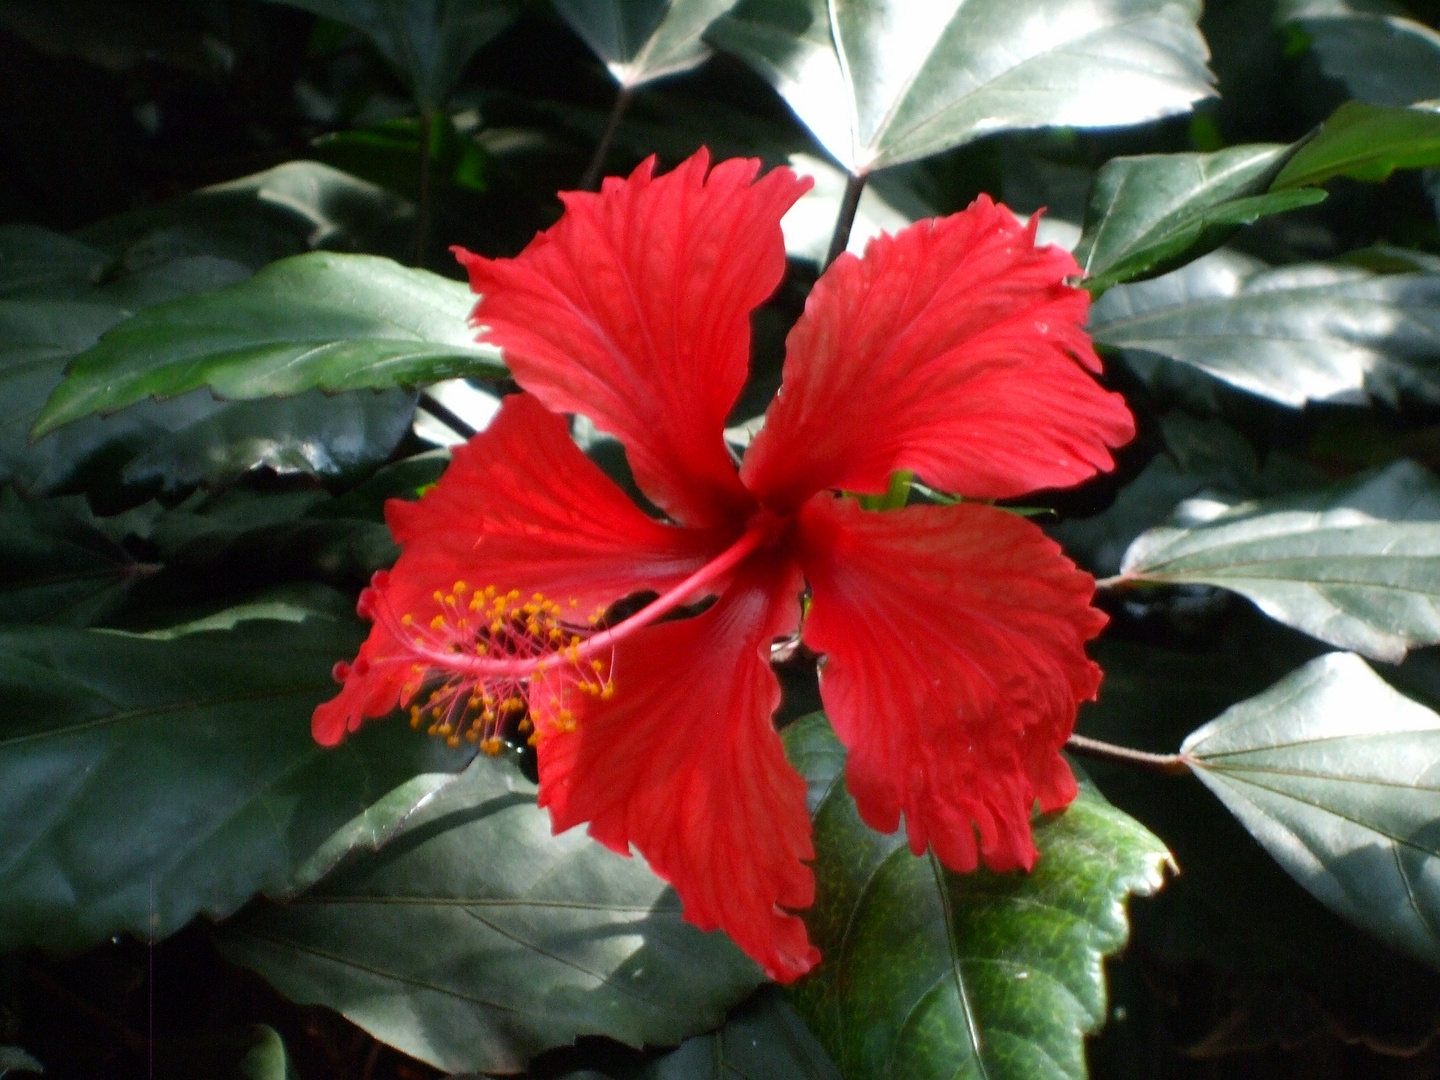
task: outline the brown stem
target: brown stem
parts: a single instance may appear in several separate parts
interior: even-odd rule
[[[855,174],[851,173],[848,177],[831,243],[822,268],[828,267],[847,247],[862,193],[868,177],[867,173]]]
[[[435,114],[432,110],[421,113],[420,125],[419,198],[417,209],[414,261],[416,266],[423,266],[431,223],[432,183],[431,143],[435,120]]]
[[[1094,759],[1143,769],[1163,775],[1176,776],[1188,774],[1191,770],[1189,760],[1182,754],[1158,754],[1131,749],[1078,735],[1072,734],[1067,741],[1065,748],[1076,754]]]
[[[580,181],[580,190],[593,190],[599,181],[609,150],[625,112],[633,96],[633,89],[623,86],[618,92],[611,111],[607,127]]]
[[[476,428],[469,424],[441,402],[430,391],[424,391],[419,395],[418,406],[463,438],[468,440],[478,433]]]

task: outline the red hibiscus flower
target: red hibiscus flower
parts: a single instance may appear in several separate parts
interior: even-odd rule
[[[796,634],[822,658],[822,700],[848,755],[847,782],[867,823],[885,832],[904,824],[917,854],[929,846],[951,870],[1030,868],[1036,858],[1029,815],[1067,805],[1077,787],[1059,751],[1101,675],[1083,648],[1106,621],[1089,603],[1094,586],[1033,523],[979,501],[868,512],[852,495],[884,492],[892,472],[909,469],[932,486],[983,501],[1076,483],[1113,464],[1109,452],[1134,434],[1124,402],[1093,382],[1100,365],[1082,328],[1089,297],[1064,283],[1077,265],[984,196],[963,212],[873,240],[862,259],[845,253],[821,276],[788,340],[782,387],[738,469],[721,432],[747,376],[751,313],[776,289],[786,265],[779,219],[809,185],[782,167],[757,180],[758,161],[728,160],[710,168],[704,151],[663,177],[648,162],[594,194],[567,193],[563,218],[512,260],[458,253],[481,299],[473,314],[483,339],[499,344],[523,393],[507,398],[492,426],[457,451],[443,479],[418,502],[389,502],[386,517],[403,555],[363,593],[359,610],[376,622],[353,665],[338,665],[341,694],[315,711],[314,736],[325,745],[401,704],[436,734],[498,747],[497,731],[517,723],[538,745],[540,796],[557,832],[585,822],[594,838],[624,855],[636,849],[679,893],[689,922],[725,931],[775,979],[791,981],[819,960],[795,911],[814,900],[805,784],[787,762],[771,719],[781,696],[770,663],[773,642]],[[572,444],[563,412],[582,412],[624,444],[637,484],[666,520],[644,513]],[[618,601],[654,592],[659,598],[610,627],[592,619]]]

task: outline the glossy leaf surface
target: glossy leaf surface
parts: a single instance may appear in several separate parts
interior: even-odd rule
[[[1427,471],[1409,462],[1401,462],[1321,493],[1292,495],[1255,502],[1233,502],[1217,497],[1181,503],[1172,524],[1143,533],[1130,547],[1121,566],[1121,581],[1219,586],[1243,594],[1269,616],[1332,644],[1398,663],[1409,648],[1440,642],[1440,483]]]
[[[1206,45],[1195,26],[1199,5],[1152,0],[1063,0],[1019,11],[1006,0],[744,0],[706,35],[715,46],[737,54],[769,80],[829,153],[852,173],[861,173],[934,154],[994,132],[1048,126],[1096,127],[1136,123],[1188,110],[1192,103],[1213,93]]]
[[[1089,788],[1066,810],[1034,825],[1040,861],[1030,875],[950,874],[930,855],[913,857],[902,834],[878,835],[861,822],[842,779],[844,752],[823,716],[810,716],[785,729],[786,752],[808,781],[816,844],[817,901],[805,915],[812,938],[824,954],[823,964],[791,991],[794,1005],[849,1080],[979,1076],[999,1080],[1079,1079],[1085,1076],[1083,1036],[1102,1025],[1106,1012],[1102,959],[1122,947],[1128,934],[1124,903],[1129,894],[1150,894],[1160,886],[1168,853],[1156,838]]]
[[[1417,21],[1402,16],[1359,14],[1301,17],[1297,23],[1307,37],[1324,73],[1342,82],[1351,97],[1376,105],[1403,106],[1440,97],[1440,34]]]
[[[1091,309],[1090,330],[1097,342],[1120,349],[1143,377],[1153,377],[1157,356],[1177,361],[1248,392],[1296,409],[1311,401],[1361,403],[1368,395],[1393,402],[1403,391],[1434,400],[1440,396],[1440,275],[1426,273],[1378,274],[1343,264],[1303,263],[1274,268],[1234,251],[1220,250],[1158,279],[1111,288]]]
[[[1440,112],[1424,109],[1381,106],[1352,101],[1341,106],[1325,122],[1317,135],[1305,143],[1287,163],[1272,186],[1277,190],[1318,184],[1336,176],[1373,182],[1385,180],[1396,168],[1421,168],[1440,164]]]
[[[145,637],[90,630],[31,627],[0,630],[0,683],[9,706],[0,722],[0,951],[32,946],[71,952],[125,931],[140,938],[168,936],[200,913],[228,916],[259,890],[277,888],[338,829],[391,789],[418,773],[459,766],[454,756],[400,724],[379,726],[337,751],[322,751],[309,736],[309,711],[333,690],[329,667],[360,640],[355,625],[293,610],[284,618],[244,621],[227,631]]]
[[[443,107],[469,58],[513,21],[519,7],[517,0],[275,0],[348,25],[366,34],[385,58],[403,75],[423,112]]]
[[[1199,777],[1285,869],[1326,905],[1402,951],[1440,967],[1440,839],[1436,832],[1440,801],[1435,765],[1440,758],[1440,716],[1395,691],[1354,654],[1332,653],[1313,660],[1259,696],[1237,704],[1187,737],[1182,747]]]
[[[467,321],[473,298],[463,284],[377,258],[316,252],[276,263],[247,281],[214,292],[146,309],[72,362],[67,376],[48,402],[34,429],[35,437],[94,412],[107,413],[150,397],[173,397],[206,385],[221,398],[249,399],[296,394],[313,388],[334,391],[422,384],[465,375],[495,376],[504,371],[494,347],[477,345]]]
[[[534,1053],[588,1034],[604,1034],[632,1045],[673,1043],[719,1024],[726,1010],[763,981],[760,971],[719,933],[704,934],[682,921],[676,896],[638,859],[624,859],[575,830],[552,838],[547,814],[535,805],[535,786],[521,776],[513,761],[481,757],[412,816],[377,854],[356,856],[288,905],[257,904],[223,929],[220,943],[229,957],[257,970],[292,1000],[328,1004],[382,1040],[424,1061],[452,1071],[518,1071]]]
[[[735,0],[552,0],[558,13],[605,63],[613,78],[623,88],[632,89],[659,78],[691,69],[703,63],[712,53],[701,36],[713,21],[734,5]]]
[[[1203,254],[1237,227],[1262,217],[1323,201],[1325,192],[1309,188],[1266,194],[1266,190],[1288,155],[1290,148],[1272,143],[1238,146],[1210,154],[1170,154],[1113,158],[1099,171],[1089,203],[1084,232],[1074,254],[1087,278],[1086,286],[1096,294],[1116,283],[1160,272],[1185,253]]]

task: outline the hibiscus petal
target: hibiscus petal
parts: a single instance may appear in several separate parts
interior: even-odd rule
[[[792,565],[748,566],[712,608],[696,617],[646,627],[618,647],[610,667],[615,692],[611,699],[582,698],[572,732],[540,719],[540,803],[549,807],[555,832],[589,821],[591,836],[627,856],[633,845],[680,896],[685,918],[703,930],[721,928],[774,979],[790,982],[819,961],[800,919],[786,911],[813,903],[814,877],[803,861],[813,858],[804,782],[787,762],[770,718],[780,701],[779,685],[768,663],[771,638],[793,630],[798,620],[801,580]]]
[[[909,469],[940,489],[980,498],[1009,497],[1042,488],[1070,485],[1114,464],[1108,449],[1133,437],[1133,422],[1120,396],[1102,390],[1090,375],[1101,367],[1083,327],[1090,298],[1062,281],[1079,270],[1068,252],[1034,245],[1035,220],[1022,227],[1008,210],[981,195],[966,211],[872,240],[862,258],[842,254],[818,282],[788,340],[782,387],[744,461],[741,478],[765,504],[787,511],[825,487],[882,493],[893,470]]]
[[[433,595],[450,593],[457,581],[472,589],[493,585],[502,592],[517,589],[525,598],[538,591],[584,620],[593,611],[640,590],[662,591],[684,580],[733,539],[730,532],[679,528],[650,519],[572,443],[565,422],[529,395],[507,396],[492,425],[456,451],[440,481],[417,502],[393,500],[386,505],[387,522],[403,551],[392,572],[380,575],[362,597],[361,614],[375,613],[382,604],[397,618],[410,614],[423,624],[440,612]],[[312,727],[318,742],[331,746],[367,718],[393,711],[411,674],[407,646],[378,620],[353,666],[340,670],[345,676],[340,696],[316,709]]]
[[[516,380],[555,411],[582,412],[625,445],[637,482],[654,503],[686,525],[716,524],[742,516],[752,507],[722,441],[723,424],[746,379],[750,349],[750,313],[776,289],[786,266],[780,217],[812,183],[778,167],[756,182],[759,160],[731,159],[708,171],[708,153],[702,149],[671,173],[655,178],[653,157],[626,179],[608,178],[600,193],[564,192],[565,214],[514,259],[487,259],[456,249],[480,300],[473,315],[485,339],[500,345]]]
[[[1105,615],[1089,606],[1094,580],[1076,568],[1039,529],[1018,516],[976,503],[867,513],[854,502],[821,494],[806,504],[800,515],[797,552],[814,597],[802,631],[805,644],[825,655],[821,681],[822,699],[839,738],[849,749],[846,779],[864,820],[879,831],[894,832],[903,814],[912,850],[922,853],[928,844],[952,871],[972,871],[980,859],[997,872],[1032,866],[1036,855],[1028,820],[1037,799],[1045,812],[1064,806],[1077,794],[1074,778],[1058,752],[1072,730],[1078,702],[1094,697],[1101,675],[1083,647],[1106,623]]]

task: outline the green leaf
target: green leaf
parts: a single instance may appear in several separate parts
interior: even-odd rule
[[[1344,264],[1304,263],[1272,268],[1245,255],[1222,249],[1158,279],[1110,288],[1092,307],[1089,328],[1096,342],[1122,350],[1127,362],[1150,382],[1162,374],[1160,357],[1176,361],[1245,391],[1297,409],[1308,401],[1363,402],[1367,394],[1394,403],[1403,391],[1432,400],[1440,399],[1440,274],[1376,274]]]
[[[0,227],[0,298],[9,299],[36,297],[55,299],[83,294],[96,284],[111,261],[105,253],[87,244],[33,225],[7,224]]]
[[[1182,503],[1170,525],[1145,532],[1126,551],[1119,583],[1204,584],[1225,588],[1247,597],[1267,615],[1329,643],[1390,662],[1399,662],[1411,647],[1440,643],[1440,481],[1416,464],[1402,461],[1324,491],[1251,502],[1236,502],[1217,497]]]
[[[1236,705],[1190,735],[1181,747],[1198,776],[1284,868],[1329,908],[1376,934],[1389,945],[1440,968],[1440,844],[1435,827],[1440,818],[1440,790],[1435,773],[1440,754],[1440,716],[1393,690],[1354,654],[1334,653],[1315,659],[1262,694]]]
[[[406,81],[422,111],[431,113],[443,107],[470,58],[514,20],[520,6],[517,0],[273,0],[349,25],[365,34]]]
[[[1273,183],[1273,191],[1316,185],[1338,175],[1369,182],[1385,181],[1396,168],[1421,168],[1440,164],[1440,113],[1426,109],[1381,106],[1352,101],[1342,105],[1324,123],[1320,131],[1296,152]]]
[[[293,397],[234,403],[215,403],[206,415],[173,431],[157,432],[120,473],[124,482],[139,485],[157,484],[167,492],[199,485],[220,486],[249,471],[266,468],[277,474],[335,478],[364,472],[386,461],[410,428],[416,399],[414,393],[396,389],[326,395],[315,389]]]
[[[688,1039],[677,1048],[640,1068],[614,1071],[615,1080],[817,1080],[841,1080],[839,1071],[776,987],[765,987],[732,1012],[718,1031]],[[590,1080],[598,1074],[573,1074],[561,1080]]]
[[[203,1034],[157,1039],[155,1047],[157,1080],[299,1080],[299,1076],[290,1059],[279,1033],[269,1025],[256,1025],[237,1031],[207,1032]]]
[[[42,52],[76,57],[113,72],[127,72],[144,63],[159,63],[210,79],[226,74],[234,61],[234,52],[217,38],[201,31],[202,21],[184,7],[174,8],[132,0],[49,0],[41,5],[21,0],[0,0],[0,23]]]
[[[0,622],[86,626],[100,621],[120,605],[138,578],[159,568],[140,564],[98,524],[83,497],[27,502],[8,489],[0,492]]]
[[[1160,425],[1167,451],[1156,455],[1143,471],[1119,491],[1110,507],[1092,517],[1066,520],[1046,530],[1062,544],[1068,555],[1100,577],[1118,573],[1127,547],[1145,530],[1164,521],[1181,501],[1211,487],[1239,494],[1253,494],[1261,485],[1261,469],[1253,448],[1244,437],[1215,418],[1200,420],[1175,410],[1161,418]]]
[[[808,781],[815,829],[817,900],[806,916],[811,938],[823,953],[822,964],[792,990],[792,1002],[848,1079],[983,1076],[995,1080],[1085,1077],[1083,1036],[1100,1028],[1106,1013],[1102,958],[1121,949],[1128,933],[1123,903],[1130,894],[1150,894],[1160,887],[1168,855],[1162,843],[1088,787],[1066,811],[1034,822],[1040,858],[1032,874],[997,875],[983,870],[961,876],[944,871],[931,854],[913,856],[903,835],[878,835],[862,823],[841,778],[845,755],[824,717],[816,714],[785,729],[786,752]]]
[[[316,387],[329,392],[422,384],[459,376],[496,377],[504,372],[496,347],[477,345],[467,319],[475,298],[463,284],[375,257],[315,252],[278,262],[246,281],[218,291],[153,307],[135,316],[75,360],[35,424],[34,438],[94,412],[109,413],[151,396],[172,397],[207,385],[219,397],[242,400],[296,394]]]
[[[587,1034],[603,1034],[634,1046],[671,1043],[719,1025],[727,1009],[764,981],[757,968],[720,933],[704,934],[681,920],[678,899],[639,859],[622,858],[576,830],[552,837],[548,815],[535,805],[535,788],[510,761],[481,757],[407,820],[378,853],[355,855],[317,885],[284,906],[258,903],[219,930],[219,943],[227,957],[255,969],[293,1000],[328,1005],[391,1046],[445,1070],[519,1072],[532,1055]]]
[[[275,260],[316,248],[402,256],[413,244],[415,207],[399,196],[317,161],[290,161],[256,174],[204,188],[173,200],[100,220],[76,232],[76,238],[110,254],[125,271],[134,273],[190,256],[206,256],[237,262],[255,271]]]
[[[32,1056],[18,1046],[0,1046],[0,1080],[13,1073],[40,1074],[44,1072],[43,1066]]]
[[[414,199],[420,196],[419,158],[422,123],[418,118],[396,118],[373,126],[324,134],[312,142],[317,155],[348,172]],[[482,194],[487,188],[488,158],[478,142],[467,133],[460,132],[447,112],[439,112],[434,118],[430,137],[431,181]]]
[[[558,13],[604,62],[612,76],[622,88],[633,89],[652,81],[699,67],[712,53],[700,37],[713,21],[733,6],[737,0],[552,0]]]
[[[1264,216],[1318,203],[1326,197],[1325,192],[1311,188],[1265,194],[1290,152],[1290,148],[1272,143],[1238,146],[1210,154],[1165,154],[1112,158],[1098,173],[1087,211],[1084,232],[1074,254],[1087,278],[1086,285],[1096,295],[1115,283],[1163,272],[1176,266],[1181,256],[1197,257],[1219,245],[1235,228]]]
[[[1296,22],[1306,35],[1324,73],[1342,82],[1351,97],[1376,105],[1403,106],[1440,97],[1440,34],[1418,22],[1398,15],[1353,14],[1303,17]]]
[[[1159,0],[1062,0],[1027,14],[1005,0],[744,0],[705,35],[715,46],[737,54],[770,81],[825,148],[851,173],[859,174],[931,155],[995,132],[1047,126],[1096,127],[1136,123],[1189,110],[1193,101],[1213,95],[1207,48],[1195,25],[1200,5]]]
[[[338,830],[385,793],[418,773],[457,768],[462,758],[400,724],[374,724],[335,750],[322,750],[309,736],[312,707],[335,692],[328,669],[338,659],[352,655],[360,636],[354,623],[317,617],[294,621],[245,621],[230,630],[148,638],[105,631],[34,627],[0,630],[0,690],[8,704],[0,723],[0,952],[33,946],[53,951],[77,951],[123,931],[142,938],[171,935],[199,912],[222,918],[260,890],[278,888]]]

